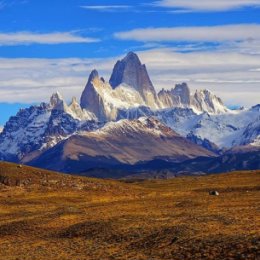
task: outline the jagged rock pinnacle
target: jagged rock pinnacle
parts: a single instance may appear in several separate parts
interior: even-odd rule
[[[82,109],[85,109],[94,114],[100,119],[104,118],[103,112],[103,108],[104,106],[97,90],[96,87],[101,87],[101,89],[104,85],[104,80],[101,79],[97,70],[93,70],[90,75],[88,81],[84,90],[82,93],[80,101],[80,105]]]
[[[142,64],[137,54],[133,52],[129,52],[126,57],[116,63],[113,70],[109,83],[114,89],[122,84],[125,84],[133,88],[138,91],[143,98],[147,105],[154,107],[158,107],[158,101],[155,89],[150,79],[145,65]]]
[[[63,103],[63,98],[61,94],[57,91],[57,92],[52,95],[50,99],[50,103],[52,107],[54,107],[61,103],[62,101]]]
[[[95,68],[91,73],[89,77],[88,82],[90,82],[94,80],[95,78],[99,78],[99,74],[97,70]]]

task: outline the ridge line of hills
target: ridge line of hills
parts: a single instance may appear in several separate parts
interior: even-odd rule
[[[0,134],[0,160],[22,163],[65,172],[86,173],[91,170],[95,172],[95,168],[113,169],[129,169],[139,173],[143,171],[142,164],[154,165],[154,170],[163,170],[153,163],[159,161],[163,165],[168,165],[173,175],[184,172],[199,173],[206,173],[223,171],[260,168],[256,161],[260,147],[260,104],[248,109],[241,109],[233,111],[227,109],[220,99],[207,90],[197,90],[193,95],[186,83],[176,85],[174,89],[156,92],[148,74],[146,66],[142,64],[138,56],[131,51],[125,58],[117,62],[114,68],[109,83],[100,77],[96,69],[92,71],[80,100],[80,105],[74,97],[69,105],[65,102],[60,94],[56,93],[51,96],[49,103],[45,103],[25,109],[21,109],[16,116],[11,117]],[[192,162],[196,167],[184,167],[187,160]],[[227,162],[233,157],[233,169]],[[202,163],[200,158],[204,158]]]

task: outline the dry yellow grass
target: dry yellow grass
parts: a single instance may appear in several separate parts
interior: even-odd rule
[[[0,165],[0,176],[8,176],[17,181],[22,174],[28,174],[25,179],[31,179],[31,183],[19,187],[2,185],[0,189],[0,260],[7,260],[104,260],[108,259],[155,260],[167,259],[171,260],[206,259],[222,260],[229,259],[258,259],[260,234],[259,217],[260,171],[240,172],[202,177],[189,177],[160,181],[148,181],[136,183],[127,183],[80,178],[50,173],[47,185],[45,176],[48,172],[43,172],[43,178],[36,178],[39,170],[24,167],[20,169],[12,165]],[[220,196],[208,196],[208,190],[216,190],[220,191]]]

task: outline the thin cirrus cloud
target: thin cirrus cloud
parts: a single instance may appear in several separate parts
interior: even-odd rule
[[[182,10],[197,11],[225,11],[242,8],[249,7],[260,7],[260,1],[258,0],[219,0],[215,1],[205,0],[161,0],[153,3],[154,6],[169,8],[174,8]]]
[[[260,63],[259,55],[254,55],[243,53],[239,53],[228,50],[204,52],[197,52],[181,53],[173,51],[170,49],[155,49],[141,52],[139,54],[141,58],[146,64],[153,82],[157,89],[163,88],[168,89],[174,87],[175,83],[187,82],[193,91],[196,89],[208,89],[219,96],[223,100],[226,105],[240,104],[249,107],[255,104],[259,103],[259,88],[260,80],[259,67]]]
[[[260,66],[259,55],[255,55],[226,51],[196,52],[182,53],[176,52],[171,49],[158,49],[143,51],[138,53],[143,63],[147,65],[148,70],[155,87],[158,91],[162,88],[169,89],[173,87],[175,83],[187,82],[193,91],[196,89],[209,89],[222,98],[226,105],[238,104],[246,106],[251,106],[259,103]],[[53,92],[58,91],[62,93],[65,99],[69,101],[72,96],[80,97],[86,83],[88,75],[92,69],[97,68],[103,77],[108,80],[115,62],[123,57],[112,57],[105,59],[89,59],[85,58],[55,59],[20,59],[0,58],[0,102],[12,102],[27,103],[47,101]]]
[[[81,8],[89,10],[101,11],[102,12],[111,11],[109,12],[114,11],[119,11],[126,10],[131,8],[131,6],[127,5],[90,5],[86,6],[81,6]]]
[[[55,59],[20,58],[0,58],[0,102],[21,103],[30,103],[47,101],[53,92],[60,91],[68,101],[73,96],[79,97],[86,83],[87,79],[86,72],[90,72],[93,68],[98,68],[103,77],[108,77],[114,62],[106,59],[93,59],[77,58]]]
[[[99,39],[87,37],[80,36],[74,33],[70,32],[61,32],[45,33],[23,32],[14,32],[10,33],[0,33],[0,46],[7,46],[22,45],[43,44],[53,45],[58,44],[79,43],[92,43],[97,42],[100,40]]]
[[[202,42],[212,42],[235,41],[256,40],[260,40],[260,25],[256,24],[237,24],[235,25],[207,26],[194,27],[182,27],[160,28],[138,28],[133,30],[115,33],[114,37],[120,40],[131,40],[143,42],[158,42],[179,41]]]

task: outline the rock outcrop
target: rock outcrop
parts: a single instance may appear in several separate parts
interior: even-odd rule
[[[43,103],[37,106],[32,106],[26,109],[21,109],[16,116],[12,116],[6,124],[3,131],[0,135],[0,160],[5,160],[17,162],[23,160],[28,160],[24,158],[29,157],[29,159],[39,155],[44,150],[54,146],[61,141],[67,138],[71,135],[80,130],[95,129],[98,124],[93,114],[82,109],[76,101],[75,99],[69,107],[58,92],[51,96],[49,103]]]
[[[197,90],[192,98],[192,102],[191,106],[197,111],[202,112],[204,111],[213,114],[219,114],[223,113],[228,112],[228,110],[225,106],[220,98],[212,94],[210,91],[206,90]]]
[[[191,108],[197,113],[201,113],[206,112],[210,114],[219,114],[223,113],[228,112],[228,110],[223,103],[221,99],[214,95],[208,90],[197,90],[193,95],[190,90],[190,89],[186,83],[178,84],[173,89],[169,90],[161,90],[158,95],[161,102],[164,108],[172,108],[176,107],[185,108]]]
[[[161,123],[158,119],[152,117],[150,118],[141,118],[137,120],[121,120],[117,122],[109,122],[103,127],[95,131],[82,133],[71,137],[58,145],[46,151],[39,157],[31,162],[33,166],[44,167],[48,164],[48,169],[53,169],[65,172],[82,172],[98,165],[100,167],[109,165],[113,166],[125,164],[134,164],[143,161],[149,161],[158,158],[177,162],[201,156],[215,156],[213,153],[187,140],[179,135],[170,128]]]
[[[0,134],[0,160],[6,160],[26,163],[35,159],[51,149],[51,156],[57,151],[64,152],[59,147],[66,148],[65,144],[73,148],[68,150],[69,158],[73,158],[74,154],[69,154],[76,145],[85,151],[92,144],[91,153],[85,153],[85,161],[104,161],[108,163],[134,163],[140,160],[149,160],[164,155],[174,161],[177,158],[191,158],[213,152],[217,152],[238,147],[246,146],[246,150],[257,150],[260,146],[259,122],[260,118],[260,106],[258,105],[249,110],[245,109],[234,111],[228,110],[220,99],[207,90],[198,90],[193,94],[186,83],[178,84],[172,90],[162,90],[157,94],[145,67],[135,53],[130,52],[127,56],[116,64],[109,83],[95,70],[92,71],[81,97],[80,105],[74,97],[69,106],[58,92],[52,95],[49,103],[45,103],[25,109],[21,109],[16,116],[11,117]],[[76,157],[81,159],[80,149]],[[85,147],[77,143],[83,141]],[[188,152],[194,148],[192,155]],[[113,151],[114,155],[112,159],[110,155]],[[174,146],[180,141],[179,146]],[[180,136],[176,137],[177,132]]]
[[[144,100],[146,105],[153,109],[160,108],[160,103],[157,96],[155,89],[151,81],[147,71],[146,66],[142,64],[138,56],[134,52],[130,52],[125,58],[117,62],[114,68],[109,82],[114,89],[123,84],[125,84],[133,88],[138,91]]]
[[[93,113],[99,120],[104,121],[106,120],[105,104],[101,97],[98,91],[102,91],[102,88],[105,88],[105,84],[104,84],[103,80],[100,79],[99,74],[97,70],[93,70],[90,75],[88,81],[84,90],[81,96],[80,103],[81,107]]]
[[[96,117],[101,121],[114,121],[118,119],[118,115],[120,110],[127,109],[146,105],[139,92],[132,88],[127,85],[121,85],[114,89],[112,88],[110,84],[106,82],[103,78],[100,78],[98,73],[95,69],[90,75],[89,79],[81,97],[81,107],[95,114]]]

